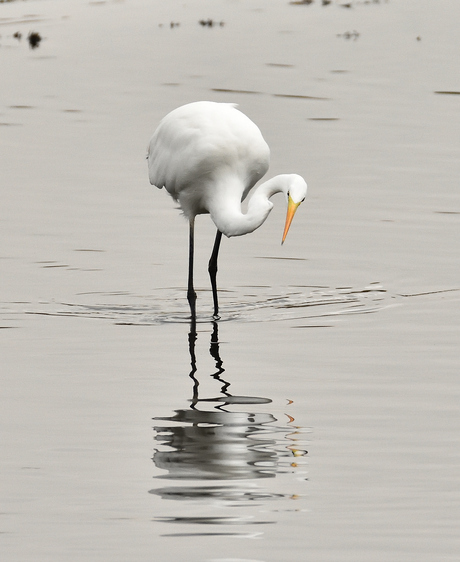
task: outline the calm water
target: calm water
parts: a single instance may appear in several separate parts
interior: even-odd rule
[[[296,5],[273,0],[161,2],[143,0],[94,2],[40,0],[0,5],[0,77],[1,262],[0,337],[2,360],[0,551],[3,559],[19,561],[128,560],[251,562],[303,561],[458,560],[460,551],[459,441],[460,253],[459,137],[458,22],[460,6],[455,0],[389,1]],[[198,218],[196,278],[199,316],[196,331],[189,324],[185,289],[188,228],[168,197],[148,184],[145,157],[147,142],[160,118],[177,105],[200,99],[235,102],[259,125],[273,152],[270,174],[298,172],[308,180],[309,196],[298,212],[285,245],[280,247],[285,212],[281,197],[266,224],[250,236],[223,241],[219,274],[222,321],[211,322],[212,302],[206,268],[215,230],[207,217]],[[32,50],[26,36],[35,30],[43,40]],[[201,26],[202,18],[219,25]]]

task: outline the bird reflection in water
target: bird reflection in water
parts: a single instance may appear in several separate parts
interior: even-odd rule
[[[176,410],[172,416],[153,418],[157,422],[167,422],[155,427],[155,440],[158,446],[153,455],[153,460],[157,468],[167,471],[156,478],[180,481],[182,485],[167,486],[154,489],[149,492],[165,499],[186,500],[209,502],[219,500],[228,506],[241,505],[241,502],[250,502],[289,497],[293,499],[299,496],[295,493],[290,494],[274,493],[254,484],[254,480],[272,478],[281,473],[287,474],[303,469],[299,457],[306,455],[300,440],[305,437],[292,424],[294,419],[288,415],[289,423],[283,426],[275,425],[277,421],[273,414],[255,410],[273,401],[268,398],[231,395],[229,389],[230,383],[223,378],[224,370],[219,351],[218,326],[214,321],[209,351],[215,363],[215,371],[210,376],[220,384],[220,395],[210,398],[200,398],[195,345],[197,340],[196,323],[192,320],[188,343],[190,352],[191,370],[189,375],[193,382],[192,398],[189,408]],[[275,523],[246,517],[221,517],[200,516],[196,517],[161,517],[154,520],[178,523],[237,524]],[[205,481],[207,485],[197,485],[195,481]]]

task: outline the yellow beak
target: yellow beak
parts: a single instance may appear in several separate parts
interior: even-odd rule
[[[284,242],[288,232],[295,213],[300,203],[295,203],[289,195],[288,202],[288,206],[284,231],[282,239],[282,245]]]

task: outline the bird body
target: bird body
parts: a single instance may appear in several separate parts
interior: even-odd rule
[[[295,174],[283,174],[269,180],[260,185],[249,200],[246,212],[242,211],[241,204],[253,186],[263,177],[269,166],[270,150],[258,127],[233,104],[202,101],[188,104],[175,109],[163,118],[150,141],[148,151],[148,163],[150,183],[167,191],[179,205],[184,215],[189,219],[190,226],[189,283],[189,303],[193,289],[193,240],[195,215],[209,213],[218,230],[212,258],[215,262],[212,267],[217,273],[217,257],[221,235],[238,236],[252,232],[264,222],[274,205],[269,199],[276,193],[283,192],[288,202],[288,213],[283,237],[284,241],[295,211],[306,195],[307,186],[303,178]],[[211,273],[215,310],[217,316],[217,294],[215,290],[215,278]],[[190,303],[193,317],[195,307]]]

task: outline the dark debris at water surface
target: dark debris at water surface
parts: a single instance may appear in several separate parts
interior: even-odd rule
[[[211,27],[218,26],[222,27],[225,25],[223,21],[218,22],[208,18],[209,19],[203,19],[199,20],[199,24],[203,27]]]
[[[202,19],[198,20],[198,24],[202,27],[206,27],[210,28],[217,27],[222,27],[226,24],[225,23],[224,21],[217,21],[210,18],[205,18],[207,19]],[[161,28],[166,26],[172,29],[180,27],[181,23],[179,22],[174,21],[170,21],[170,23],[166,25],[162,23],[161,23],[157,25]]]
[[[361,0],[346,2],[338,0],[335,1],[331,0],[318,0],[317,3],[323,6],[329,6],[334,4],[339,7],[348,9],[352,8],[357,5],[368,5],[373,4],[388,3],[389,0]],[[304,5],[308,6],[314,4],[315,4],[315,0],[291,0],[288,4],[295,5]]]
[[[346,39],[347,40],[352,40],[356,41],[359,38],[360,34],[360,33],[355,30],[351,31],[348,31],[341,34],[337,34],[337,37]]]
[[[29,33],[28,37],[29,47],[32,49],[38,48],[42,39],[41,35],[37,32],[34,31]]]
[[[39,47],[41,42],[43,39],[42,35],[36,31],[30,31],[27,36],[27,42],[31,50],[35,49]],[[21,42],[23,38],[23,33],[19,31],[15,31],[12,35],[6,36],[6,40],[10,39],[10,47],[11,45],[11,38],[17,45]],[[1,41],[2,37],[0,35],[0,46],[3,45]]]

